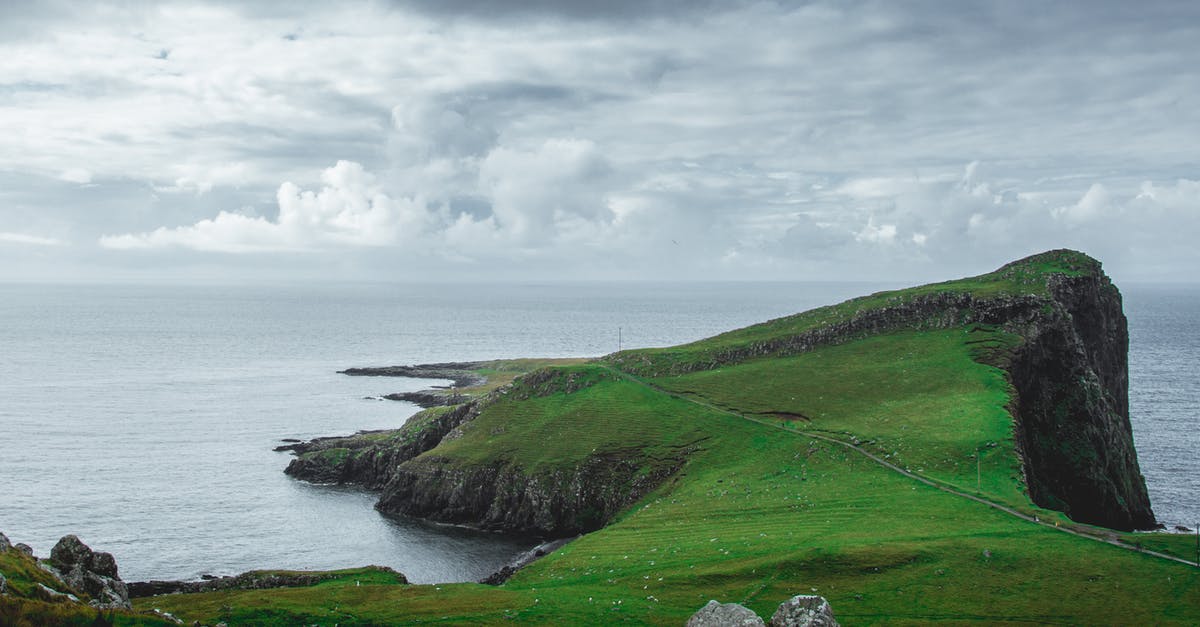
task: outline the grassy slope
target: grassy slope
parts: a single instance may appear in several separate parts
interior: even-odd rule
[[[519,384],[509,395],[492,405],[477,418],[464,426],[464,436],[443,443],[425,454],[450,459],[462,464],[483,463],[499,459],[531,471],[568,466],[593,454],[639,452],[654,460],[668,461],[681,449],[706,437],[704,431],[691,423],[688,417],[696,408],[643,386],[622,379],[605,369],[594,366],[573,366],[559,369],[554,379],[541,386],[551,389],[564,386],[580,388],[571,394],[553,393],[543,396],[541,390],[527,390]]]
[[[1001,333],[979,329],[959,329],[943,331],[894,333],[791,357],[756,360],[715,370],[655,379],[654,384],[759,418],[862,442],[864,447],[901,466],[967,491],[975,492],[978,484],[985,496],[1016,506],[1028,505],[1014,448],[1011,420],[1005,408],[1009,395],[1003,371],[972,360],[970,343]],[[981,454],[978,468],[975,456]]]
[[[605,529],[583,537],[525,569],[499,589],[476,585],[404,586],[331,581],[312,588],[166,597],[142,602],[194,619],[233,618],[239,624],[339,623],[476,623],[605,624],[619,621],[676,626],[710,598],[743,602],[765,616],[790,595],[814,591],[827,597],[845,624],[1010,623],[1107,624],[1200,623],[1200,570],[1049,529],[902,477],[847,449],[805,436],[806,428],[866,442],[866,446],[922,474],[974,492],[976,467],[972,455],[983,446],[981,492],[990,498],[1043,514],[1025,498],[1012,452],[1011,419],[1004,410],[1008,391],[1000,371],[971,359],[983,338],[1001,344],[1012,340],[993,331],[960,329],[889,334],[784,358],[765,358],[711,371],[656,379],[651,383],[765,422],[754,422],[623,379],[601,364],[568,367],[557,380],[592,383],[568,394],[549,386],[535,394],[515,394],[484,412],[464,437],[438,448],[461,463],[481,463],[499,457],[538,467],[570,464],[595,449],[637,447],[656,454],[683,443],[700,442],[681,471]],[[1041,271],[1062,266],[1053,258],[1007,271],[990,287],[985,279],[966,280],[972,289],[1025,289]],[[671,362],[735,342],[727,334],[711,341],[657,352]],[[794,329],[798,321],[767,323]],[[755,339],[765,330],[737,332]]]

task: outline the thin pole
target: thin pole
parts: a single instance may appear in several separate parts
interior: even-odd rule
[[[981,450],[977,449],[976,457],[977,461],[977,492],[981,492]]]
[[[1196,538],[1197,546],[1196,544],[1197,560],[1197,566],[1200,567],[1200,523],[1196,523]]]
[[[621,349],[622,345],[622,329],[619,325],[618,330],[618,353]]]

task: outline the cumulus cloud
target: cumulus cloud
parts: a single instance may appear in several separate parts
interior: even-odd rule
[[[1112,210],[1112,200],[1108,191],[1102,183],[1096,183],[1091,185],[1079,200],[1075,203],[1054,209],[1053,214],[1058,219],[1071,223],[1080,223],[1105,217],[1105,214]]]
[[[289,181],[280,185],[276,194],[277,218],[225,211],[187,226],[157,228],[147,232],[101,236],[102,247],[119,250],[180,247],[204,251],[235,253],[283,251],[311,251],[334,248],[413,246],[423,237],[427,244],[442,244],[438,254],[459,259],[502,256],[509,248],[542,249],[550,242],[561,244],[595,243],[614,218],[607,197],[612,180],[612,168],[592,142],[578,139],[551,139],[532,149],[496,148],[466,169],[476,178],[472,187],[464,191],[480,199],[483,207],[474,211],[457,211],[446,205],[432,206],[419,194],[392,196],[385,192],[376,177],[357,162],[341,161],[321,173],[322,189],[308,191]],[[417,167],[427,170],[427,163]]]
[[[303,190],[291,182],[282,183],[277,192],[278,217],[274,220],[222,210],[215,218],[202,220],[192,225],[171,228],[161,227],[150,232],[102,236],[99,243],[106,248],[125,250],[178,246],[197,250],[235,253],[314,250],[331,245],[378,246],[393,244],[404,238],[419,235],[427,215],[425,208],[414,200],[396,200],[383,193],[374,177],[358,163],[340,160],[336,165],[323,171],[320,178],[325,185],[318,191]]]
[[[528,243],[562,229],[574,221],[601,223],[612,221],[613,215],[607,204],[606,193],[612,170],[592,142],[578,139],[553,139],[532,150],[517,150],[501,147],[491,152],[481,165],[479,175],[482,190],[492,202],[492,210],[498,226],[519,241]]]

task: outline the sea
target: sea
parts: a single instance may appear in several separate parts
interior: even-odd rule
[[[445,381],[340,376],[346,367],[523,357],[598,356],[622,348],[676,344],[897,285],[854,283],[546,283],[463,284],[85,285],[0,284],[0,531],[44,556],[61,536],[73,532],[95,549],[114,553],[125,581],[196,578],[265,568],[330,569],[376,564],[393,567],[417,583],[472,581],[487,576],[537,541],[382,515],[373,508],[375,496],[362,490],[307,484],[283,475],[291,454],[272,450],[283,441],[398,427],[419,408],[405,402],[377,400],[386,393],[418,390]],[[1200,523],[1199,385],[1195,374],[1200,355],[1200,286],[1137,285],[1124,289],[1130,332],[1131,415],[1138,452],[1157,516],[1167,527]]]

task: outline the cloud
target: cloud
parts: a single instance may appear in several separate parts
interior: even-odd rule
[[[1091,185],[1077,203],[1056,208],[1052,213],[1056,218],[1071,223],[1080,223],[1102,218],[1112,210],[1112,200],[1108,191],[1103,184],[1097,183]]]
[[[59,239],[40,236],[22,233],[6,232],[0,232],[0,242],[26,245],[41,246],[62,246],[66,243]]]
[[[708,0],[610,0],[606,2],[596,2],[592,0],[523,0],[506,2],[500,5],[486,0],[393,0],[396,5],[414,9],[434,15],[465,17],[505,23],[539,18],[579,20],[624,21],[640,19],[669,18],[681,18],[709,12],[713,6],[721,4]]]
[[[456,211],[446,203],[434,207],[419,193],[399,197],[385,193],[376,177],[356,162],[341,161],[321,173],[322,189],[310,192],[289,181],[280,185],[276,194],[277,218],[226,211],[188,226],[162,227],[146,232],[101,236],[100,245],[116,250],[180,247],[203,251],[230,253],[319,250],[337,248],[421,246],[419,240],[446,245],[438,254],[460,259],[504,257],[513,247],[525,248],[525,254],[538,249],[552,249],[562,244],[595,244],[615,218],[608,199],[614,171],[593,142],[577,139],[552,139],[528,150],[498,146],[481,159],[470,159],[460,169],[472,176],[471,187],[460,191],[481,201],[481,208]],[[428,173],[429,162],[419,162],[414,168]]]
[[[803,2],[430,2],[411,0],[348,7],[335,3],[140,3],[44,4],[0,9],[0,79],[0,132],[11,144],[0,156],[0,223],[12,231],[67,233],[112,249],[185,249],[216,252],[302,251],[346,263],[368,258],[392,276],[399,255],[430,254],[483,272],[538,271],[576,277],[583,271],[695,278],[861,278],[918,273],[937,276],[948,266],[993,264],[1043,246],[1077,245],[1116,256],[1130,268],[1156,266],[1176,275],[1199,257],[1180,243],[1181,226],[1194,225],[1194,146],[1187,139],[1199,135],[1200,9],[1186,4],[1046,5],[1031,22],[1023,3],[917,4]],[[163,273],[196,255],[162,252]],[[212,263],[248,272],[238,259],[213,257]],[[108,251],[96,268],[131,261]]]
[[[64,181],[81,184],[89,184],[92,180],[92,173],[86,169],[80,168],[71,168],[61,173],[58,178]]]
[[[358,163],[340,160],[336,165],[323,171],[320,178],[325,185],[318,191],[307,191],[290,182],[282,183],[277,192],[278,217],[274,221],[263,217],[222,211],[214,218],[202,220],[192,225],[172,228],[161,227],[149,232],[102,236],[99,243],[106,248],[121,250],[160,248],[176,246],[203,251],[235,253],[314,250],[330,246],[385,246],[419,234],[427,215],[424,207],[411,200],[395,200],[382,192],[374,177]]]
[[[571,227],[572,222],[591,223],[608,223],[614,218],[606,197],[613,170],[591,141],[576,139],[550,139],[534,150],[517,150],[501,147],[489,153],[481,165],[479,175],[482,192],[490,199],[497,227],[511,234],[518,242],[530,243]],[[576,224],[574,228],[586,228],[585,224]]]
[[[856,240],[862,242],[867,242],[879,244],[889,244],[895,241],[898,227],[894,224],[886,224],[876,225],[873,216],[856,236]]]

